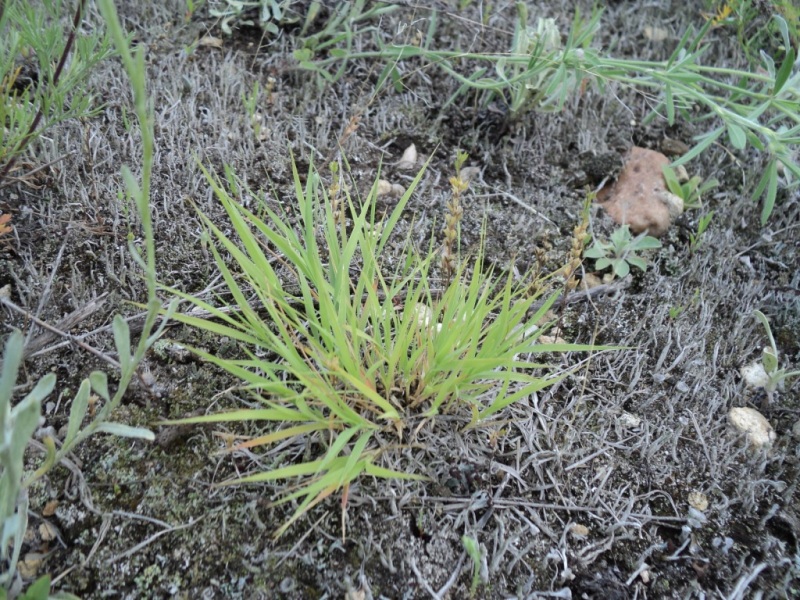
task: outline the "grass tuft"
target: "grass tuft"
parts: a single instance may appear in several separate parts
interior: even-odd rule
[[[409,442],[409,418],[431,419],[441,413],[461,414],[474,426],[512,403],[558,381],[566,374],[532,361],[532,353],[592,349],[588,346],[537,343],[542,330],[535,327],[558,296],[537,303],[509,276],[498,277],[484,272],[480,255],[469,274],[460,266],[443,288],[437,288],[430,271],[436,254],[419,255],[406,238],[402,261],[391,265],[381,257],[422,172],[389,215],[377,222],[375,206],[377,183],[361,205],[348,194],[332,203],[313,166],[304,185],[293,164],[296,199],[300,218],[295,230],[287,217],[262,204],[258,216],[237,202],[218,178],[203,172],[226,211],[238,241],[201,213],[206,228],[216,241],[214,255],[234,310],[173,289],[169,291],[208,313],[209,318],[179,315],[184,324],[239,341],[243,357],[231,360],[195,348],[197,354],[239,378],[264,407],[165,422],[169,424],[257,420],[271,423],[269,432],[236,446],[234,450],[267,445],[289,438],[304,438],[324,446],[322,456],[232,480],[224,484],[261,482],[300,478],[300,482],[277,502],[299,501],[293,516],[276,531],[277,537],[319,502],[341,489],[346,500],[349,484],[364,474],[384,478],[425,479],[424,475],[391,470],[380,466],[382,448],[375,434],[385,431],[396,439],[391,448]],[[257,358],[257,348],[266,352],[270,359]],[[232,189],[240,189],[228,171]],[[342,224],[342,208],[350,217]],[[289,282],[280,274],[290,272]]]

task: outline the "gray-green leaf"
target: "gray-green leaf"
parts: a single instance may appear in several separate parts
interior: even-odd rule
[[[92,389],[106,401],[110,401],[110,397],[108,387],[107,376],[105,372],[99,371],[95,371],[90,374],[89,379]]]
[[[98,432],[103,432],[122,437],[141,439],[149,441],[154,441],[155,437],[152,431],[145,428],[136,427],[114,422],[104,422],[99,425],[97,429]]]
[[[89,380],[84,379],[81,383],[80,387],[71,405],[67,433],[63,444],[69,445],[77,434],[83,421],[87,410],[90,391],[90,387]]]
[[[115,343],[122,371],[126,372],[129,367],[131,362],[130,343],[130,336],[128,324],[120,315],[116,315],[113,320],[112,327]]]
[[[746,144],[746,137],[745,133],[743,129],[737,125],[731,122],[727,124],[728,133],[730,140],[735,149],[741,150],[745,148]]]

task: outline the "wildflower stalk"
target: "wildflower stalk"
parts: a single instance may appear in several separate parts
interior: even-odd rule
[[[333,160],[329,166],[332,177],[332,182],[328,189],[328,194],[330,201],[333,219],[340,227],[344,227],[345,221],[345,212],[341,196],[342,188],[342,178],[339,171],[339,163]]]
[[[577,273],[582,263],[582,258],[587,238],[587,232],[589,224],[589,213],[590,207],[596,195],[595,193],[589,193],[584,204],[581,221],[573,230],[571,245],[563,271],[565,282],[565,294],[573,291],[578,285]]]
[[[462,168],[469,154],[458,150],[455,165],[456,175],[449,179],[452,191],[452,195],[446,206],[445,225],[443,230],[444,236],[442,252],[442,269],[447,280],[449,282],[457,268],[458,253],[457,242],[459,235],[459,225],[464,212],[461,203],[461,197],[470,185],[468,179],[462,175]]]

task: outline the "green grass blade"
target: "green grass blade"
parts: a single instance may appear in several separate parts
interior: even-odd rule
[[[774,206],[777,195],[778,178],[777,165],[777,159],[773,158],[768,164],[764,176],[766,183],[766,193],[764,197],[761,215],[761,225],[765,225],[771,214]]]
[[[205,415],[157,421],[153,425],[175,425],[229,422],[269,421],[284,422],[302,422],[308,420],[308,415],[286,407],[279,409],[275,408],[265,409],[242,409]]]

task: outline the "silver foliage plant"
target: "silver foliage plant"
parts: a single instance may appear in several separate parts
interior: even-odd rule
[[[95,371],[82,381],[70,405],[70,411],[66,433],[58,450],[54,439],[42,427],[42,402],[55,388],[56,378],[53,374],[45,375],[23,399],[14,405],[13,400],[15,384],[24,354],[24,335],[17,329],[10,335],[6,343],[0,373],[0,558],[0,593],[12,586],[27,524],[28,499],[27,491],[33,483],[45,475],[82,441],[94,433],[101,432],[152,441],[155,437],[150,430],[108,421],[109,414],[119,404],[138,364],[135,356],[131,356],[128,326],[122,317],[116,316],[113,323],[114,337],[122,368],[120,385],[113,397],[109,393],[107,377],[103,371]],[[26,449],[41,430],[46,457],[32,474],[25,470]],[[104,400],[103,408],[83,426],[88,413],[91,392]]]
[[[41,435],[46,457],[33,473],[26,472],[26,451],[41,428],[42,402],[54,389],[57,380],[53,374],[45,375],[21,401],[13,403],[15,384],[24,355],[24,340],[22,332],[14,331],[8,337],[0,366],[0,599],[5,599],[11,589],[14,596],[22,587],[16,569],[27,524],[28,503],[27,490],[88,437],[99,432],[152,441],[155,435],[147,429],[110,421],[110,417],[121,401],[147,351],[160,336],[177,306],[177,301],[164,308],[156,296],[155,243],[149,203],[151,174],[154,152],[154,139],[151,110],[147,102],[144,56],[140,49],[136,54],[131,52],[128,38],[121,26],[113,0],[98,0],[98,6],[109,29],[110,37],[119,54],[132,85],[136,115],[141,129],[143,151],[141,180],[137,181],[129,168],[123,167],[122,172],[127,195],[135,204],[144,234],[144,252],[140,252],[131,240],[128,250],[143,270],[147,292],[145,320],[138,342],[132,346],[128,323],[119,314],[113,318],[112,329],[117,359],[106,359],[120,371],[117,388],[113,396],[109,391],[107,376],[103,371],[95,371],[82,381],[71,404],[66,433],[59,448],[50,434]],[[30,598],[47,598],[50,594],[50,575],[45,575],[29,587],[24,596]],[[92,392],[103,400],[103,406],[94,414],[89,414],[89,400]],[[164,313],[160,325],[156,323],[162,308]],[[0,304],[11,303],[0,294]]]
[[[28,504],[26,489],[23,483],[25,451],[39,424],[42,400],[50,394],[56,383],[56,376],[50,373],[40,380],[31,392],[16,405],[12,407],[14,385],[23,356],[23,335],[16,330],[7,341],[0,376],[0,548],[0,586],[7,587],[12,581],[22,545],[22,539],[26,529]]]

